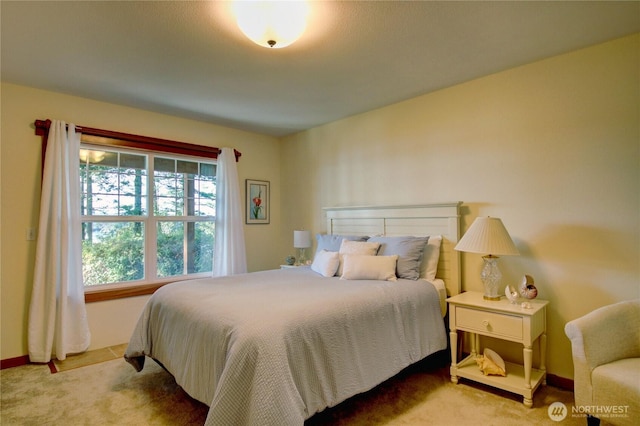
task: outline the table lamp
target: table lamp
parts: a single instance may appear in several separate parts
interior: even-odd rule
[[[304,265],[306,262],[306,248],[311,247],[311,232],[307,230],[294,230],[294,248],[298,248],[298,258],[297,265]]]
[[[484,265],[480,276],[484,286],[484,300],[500,300],[500,296],[498,291],[500,286],[501,273],[498,267],[497,261],[500,255],[520,255],[502,222],[499,218],[489,217],[478,217],[457,244],[454,249],[458,251],[485,254],[483,257]]]

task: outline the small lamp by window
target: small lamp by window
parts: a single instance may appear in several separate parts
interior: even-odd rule
[[[484,286],[484,299],[489,300],[500,300],[500,296],[498,292],[500,285],[501,273],[498,267],[497,261],[500,255],[519,255],[518,251],[502,222],[499,218],[487,217],[478,217],[457,244],[454,249],[458,251],[485,254],[483,257],[484,265],[480,276]]]
[[[307,248],[311,247],[311,232],[307,230],[294,230],[294,248],[298,248],[298,256],[297,265],[304,265],[306,262],[306,254],[305,252]]]

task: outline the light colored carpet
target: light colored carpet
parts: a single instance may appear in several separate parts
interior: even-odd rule
[[[190,398],[160,366],[149,360],[140,374],[121,358],[53,374],[46,365],[29,365],[0,371],[1,391],[0,423],[4,426],[15,425],[196,425],[204,423],[208,407]],[[339,405],[319,413],[306,422],[306,426],[329,425],[359,426],[384,425],[394,426],[405,425],[586,425],[586,419],[570,417],[574,394],[549,386],[541,387],[534,396],[534,406],[531,410],[523,406],[519,396],[464,381],[457,385],[450,382],[447,367],[431,368],[424,362],[411,367],[367,393],[358,395]],[[548,406],[555,401],[563,402],[569,410],[569,416],[560,423],[552,422],[548,415]]]

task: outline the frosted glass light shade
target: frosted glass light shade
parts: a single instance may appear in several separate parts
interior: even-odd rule
[[[239,27],[244,34],[255,43],[261,46],[271,48],[282,48],[288,46],[297,40],[305,32],[309,10],[308,1],[298,0],[296,1],[236,1],[233,5],[233,10]]]
[[[519,252],[508,233],[501,220],[501,219],[493,217],[477,217],[469,229],[460,240],[454,249],[459,251],[498,256],[505,255],[519,255]]]

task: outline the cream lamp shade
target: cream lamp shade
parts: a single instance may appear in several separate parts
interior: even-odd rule
[[[500,298],[498,291],[501,277],[502,276],[497,264],[498,256],[509,255],[519,255],[519,252],[501,220],[502,219],[491,217],[478,217],[457,244],[454,249],[458,251],[485,254],[483,257],[484,265],[480,276],[484,286],[484,299],[489,300],[499,300]]]
[[[232,6],[239,28],[248,38],[258,45],[269,48],[282,48],[288,46],[297,40],[304,32],[307,26],[307,20],[309,12],[309,3],[303,0],[295,1],[235,1]]]
[[[501,219],[493,217],[477,217],[469,229],[455,246],[455,250],[459,251],[476,253],[499,256],[504,255],[519,255],[519,252],[502,222]]]
[[[311,238],[311,232],[307,230],[294,230],[294,248],[298,248],[298,258],[296,264],[299,265],[304,265],[306,262],[306,256],[305,252],[307,248],[311,247],[312,243]]]

